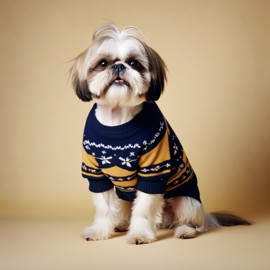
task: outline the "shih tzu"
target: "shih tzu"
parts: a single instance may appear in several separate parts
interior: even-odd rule
[[[145,244],[155,241],[158,228],[173,228],[175,237],[184,239],[195,237],[198,233],[225,225],[249,224],[249,222],[233,215],[227,214],[205,214],[201,202],[196,175],[178,138],[155,102],[160,96],[163,91],[166,80],[166,65],[160,56],[142,40],[142,36],[139,30],[134,27],[127,27],[121,30],[111,22],[102,26],[94,32],[92,45],[77,57],[71,70],[72,83],[78,97],[83,101],[93,101],[94,104],[88,116],[84,131],[82,161],[82,174],[89,182],[96,211],[95,218],[91,226],[85,229],[82,236],[87,240],[101,240],[110,238],[115,232],[127,231],[127,242],[134,244]]]

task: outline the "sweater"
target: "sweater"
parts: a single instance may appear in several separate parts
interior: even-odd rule
[[[164,194],[165,199],[180,196],[188,196],[200,201],[200,195],[197,183],[196,175],[192,168],[185,152],[179,140],[167,121],[164,117],[156,103],[152,102],[151,103],[145,102],[141,111],[130,121],[122,125],[116,126],[105,126],[98,121],[95,114],[96,103],[92,108],[87,118],[84,131],[82,153],[82,176],[89,181],[89,187],[90,191],[95,193],[108,191],[114,187],[119,198],[129,201],[133,201],[136,197],[137,190],[150,194]]]

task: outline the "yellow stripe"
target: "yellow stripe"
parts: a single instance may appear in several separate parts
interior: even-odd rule
[[[83,163],[84,163],[89,167],[96,169],[100,168],[99,167],[98,163],[95,158],[94,156],[90,155],[86,152],[84,148],[82,150],[82,159]]]
[[[164,162],[165,161],[170,160],[169,140],[168,139],[168,132],[166,131],[160,143],[153,149],[149,152],[141,156],[139,164],[141,168],[146,167]]]
[[[82,171],[82,174],[88,176],[92,176],[96,178],[101,178],[105,176],[103,174],[99,175],[90,173],[85,173],[87,172]]]
[[[182,155],[183,155],[182,159],[185,164],[187,164],[188,160],[187,156],[184,150],[182,150]]]
[[[193,171],[190,176],[184,181],[178,184],[167,188],[166,191],[170,191],[184,184],[190,180],[191,180],[191,179],[193,176]]]
[[[127,177],[133,175],[136,171],[137,170],[133,171],[129,171],[117,166],[112,166],[114,167],[106,168],[102,168],[102,171],[106,174],[111,175],[109,176],[120,177]]]

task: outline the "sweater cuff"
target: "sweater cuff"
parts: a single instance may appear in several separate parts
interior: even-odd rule
[[[112,182],[106,178],[98,179],[96,180],[87,178],[87,179],[89,182],[89,189],[91,192],[98,193],[104,192],[109,190],[113,188],[113,186],[114,186]]]
[[[161,181],[146,181],[142,179],[139,179],[137,187],[138,190],[148,194],[164,194],[166,190],[166,182],[165,180]]]

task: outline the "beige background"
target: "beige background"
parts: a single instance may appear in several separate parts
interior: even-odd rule
[[[4,217],[31,216],[78,216],[91,217],[93,213],[87,182],[80,177],[81,141],[85,119],[92,104],[79,101],[71,88],[68,78],[69,61],[90,45],[93,31],[107,20],[112,20],[120,26],[134,25],[142,29],[149,44],[163,57],[169,68],[169,81],[164,94],[158,103],[180,138],[197,173],[203,201],[207,211],[225,209],[251,216],[269,209],[270,203],[270,141],[270,109],[269,104],[270,98],[269,53],[270,31],[269,1],[207,1],[109,1],[33,1],[5,1],[0,2],[1,33],[1,70],[0,74],[1,92],[1,142],[0,215]]]
[[[110,1],[76,0],[0,0],[0,105],[1,129],[0,152],[0,270],[75,270],[137,269],[204,270],[270,270],[269,252],[270,227],[270,120],[270,1],[258,0],[195,0],[137,1],[118,0]],[[140,246],[126,245],[123,233],[109,240],[97,242],[85,242],[80,237],[80,230],[88,225],[94,214],[87,182],[80,175],[82,133],[86,117],[92,104],[79,102],[68,81],[68,71],[71,65],[70,61],[90,44],[93,31],[107,20],[111,20],[121,26],[134,25],[142,29],[149,43],[165,60],[170,71],[166,91],[158,103],[180,138],[198,177],[203,202],[207,211],[218,210],[229,210],[253,220],[255,224],[250,227],[241,227],[226,228],[204,234],[193,240],[182,241],[174,238],[169,230],[160,230],[155,244]]]

